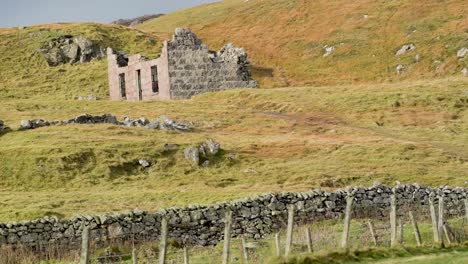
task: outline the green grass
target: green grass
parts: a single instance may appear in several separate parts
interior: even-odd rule
[[[77,96],[86,96],[91,94],[103,98],[108,98],[107,69],[107,60],[97,60],[81,65],[63,65],[56,67],[49,67],[39,50],[43,43],[59,35],[69,34],[75,36],[83,36],[105,48],[109,47],[127,52],[131,54],[138,53],[153,57],[159,55],[161,47],[161,42],[151,36],[140,31],[114,25],[108,25],[89,23],[82,23],[78,24],[56,24],[33,26],[22,30],[18,29],[0,29],[0,54],[2,54],[2,62],[0,66],[0,98],[21,99],[34,98],[47,99],[72,100]]]
[[[27,131],[15,131],[0,136],[0,194],[3,198],[1,202],[0,221],[28,219],[50,214],[66,217],[78,214],[117,211],[135,208],[154,210],[164,207],[200,203],[205,204],[274,191],[303,191],[318,187],[326,189],[342,188],[348,185],[370,185],[377,180],[391,185],[397,181],[435,186],[444,184],[465,186],[467,175],[467,106],[466,81],[462,79],[443,79],[384,85],[277,88],[265,90],[237,90],[198,96],[191,100],[142,102],[136,103],[101,101],[76,101],[39,99],[1,99],[0,117],[16,130],[21,119],[42,118],[50,120],[64,120],[82,113],[100,114],[113,113],[121,119],[125,116],[154,118],[164,114],[178,120],[194,122],[195,130],[189,133],[179,133],[102,125],[81,125],[50,127]],[[200,142],[209,137],[221,142],[224,151],[209,168],[195,168],[182,157],[183,148]],[[178,151],[168,152],[163,149],[165,143],[176,143],[182,145]],[[137,166],[137,159],[146,158],[154,165],[147,169]],[[376,126],[376,120],[384,126]]]
[[[230,42],[247,49],[254,67],[254,76],[264,86],[285,86],[363,83],[389,81],[397,81],[405,79],[423,79],[446,76],[459,75],[461,70],[467,66],[467,58],[459,61],[456,57],[456,51],[465,46],[468,35],[464,2],[459,0],[443,1],[427,0],[414,2],[400,1],[329,1],[325,0],[311,1],[292,0],[288,1],[270,0],[257,1],[225,0],[171,13],[138,26],[142,30],[153,33],[165,38],[170,37],[175,27],[190,27],[215,50]],[[414,43],[418,50],[396,58],[395,53],[403,44]],[[325,45],[336,47],[335,53],[327,57],[323,57]],[[406,68],[404,75],[398,76],[395,69],[398,64],[404,64]],[[420,60],[417,64],[414,59],[416,54],[420,54]]]

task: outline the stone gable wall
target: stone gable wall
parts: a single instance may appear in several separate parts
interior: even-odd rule
[[[168,41],[166,45],[168,56],[169,71],[171,91],[171,98],[176,99],[189,98],[194,95],[202,93],[219,91],[236,88],[254,88],[258,84],[252,79],[247,55],[244,49],[236,48],[231,44],[226,45],[224,48],[217,52],[213,52],[193,33],[187,29],[177,29],[172,40]]]
[[[185,240],[192,244],[203,245],[215,245],[222,240],[224,225],[223,221],[226,210],[231,210],[233,214],[233,236],[244,234],[251,238],[260,239],[284,227],[286,222],[288,206],[294,206],[296,210],[296,221],[301,223],[340,217],[344,211],[347,191],[328,192],[318,191],[311,191],[302,193],[289,193],[267,194],[251,198],[245,199],[208,206],[191,206],[183,208],[170,208],[154,213],[136,210],[128,213],[96,216],[85,215],[66,220],[58,220],[52,217],[46,217],[32,221],[15,223],[0,223],[0,245],[22,243],[35,245],[35,244],[55,242],[66,243],[78,243],[81,239],[81,233],[84,227],[90,227],[92,238],[97,240],[127,237],[128,238],[157,240],[159,236],[161,220],[164,215],[169,221],[169,237],[180,241]],[[348,191],[354,194],[354,210],[357,214],[361,212],[371,212],[382,217],[388,217],[390,195],[395,191],[398,205],[406,205],[421,206],[428,210],[428,201],[430,193],[443,193],[444,197],[446,212],[451,215],[463,215],[465,211],[464,202],[468,195],[468,188],[449,188],[435,189],[413,185],[404,185],[394,189],[384,186],[378,186],[367,188],[354,188]],[[401,209],[397,212],[403,213]]]

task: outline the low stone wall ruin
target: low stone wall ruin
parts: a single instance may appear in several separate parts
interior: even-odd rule
[[[260,239],[284,227],[286,222],[288,206],[295,206],[297,221],[302,223],[326,219],[341,217],[345,207],[347,191],[341,190],[331,193],[318,190],[302,193],[287,193],[267,194],[251,198],[207,206],[191,206],[184,208],[171,208],[152,213],[137,210],[127,213],[95,216],[87,215],[79,216],[66,220],[59,220],[53,217],[46,217],[29,222],[9,223],[0,223],[0,244],[35,244],[56,242],[63,243],[79,243],[83,227],[90,227],[93,240],[102,240],[118,238],[158,240],[162,217],[167,217],[169,224],[169,237],[179,241],[185,241],[194,245],[215,245],[222,240],[224,225],[223,219],[227,210],[233,211],[233,236],[245,235],[252,238]],[[365,211],[370,211],[381,216],[386,216],[389,210],[390,196],[394,191],[399,205],[427,206],[430,193],[443,193],[445,204],[446,212],[452,215],[462,215],[465,211],[464,202],[468,194],[468,189],[458,187],[453,189],[448,187],[435,189],[413,185],[403,185],[395,188],[384,186],[376,186],[368,188],[354,188],[350,190],[354,195],[354,212]]]

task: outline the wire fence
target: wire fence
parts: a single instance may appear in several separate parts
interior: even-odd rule
[[[390,221],[389,215],[393,215],[391,206],[385,212],[369,209],[355,208],[349,212],[350,224],[348,228],[342,218],[316,220],[300,217],[300,213],[292,211],[293,218],[283,222],[283,228],[269,237],[258,240],[248,238],[248,234],[233,238],[227,250],[223,245],[227,240],[214,247],[204,247],[186,244],[182,242],[161,236],[160,241],[155,241],[154,234],[143,235],[139,234],[129,234],[115,237],[111,239],[94,240],[75,242],[71,241],[67,242],[62,241],[36,244],[22,244],[1,246],[0,263],[10,264],[23,263],[39,263],[43,260],[62,261],[59,263],[97,263],[101,264],[120,263],[167,263],[171,264],[182,263],[222,263],[222,259],[227,259],[229,263],[264,263],[266,259],[277,256],[309,254],[313,252],[325,252],[343,248],[343,243],[347,241],[345,248],[351,250],[372,247],[390,247],[395,243],[402,246],[444,245],[462,244],[468,240],[468,215],[459,211],[445,210],[441,217],[438,213],[438,205],[434,206],[435,220],[430,205],[400,204],[394,212],[396,218],[394,222]],[[87,254],[91,262],[83,262],[83,248],[84,242],[88,244]],[[229,229],[236,225],[235,220],[232,224],[224,226]]]

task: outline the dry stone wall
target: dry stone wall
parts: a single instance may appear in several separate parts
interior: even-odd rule
[[[258,85],[252,78],[250,70],[248,57],[244,49],[235,47],[231,44],[226,45],[224,48],[217,52],[210,51],[207,45],[203,44],[201,39],[200,39],[188,29],[182,28],[177,28],[173,39],[167,42],[167,47],[171,93],[171,98],[189,98],[194,95],[206,92],[220,91],[235,88],[253,88]]]
[[[166,217],[169,221],[169,236],[176,240],[204,246],[215,245],[221,241],[224,227],[223,219],[227,210],[233,211],[233,236],[244,234],[252,238],[259,239],[284,227],[286,222],[288,206],[294,206],[296,210],[296,220],[302,222],[307,222],[340,217],[344,211],[346,195],[351,192],[354,196],[355,212],[370,211],[381,216],[387,216],[389,210],[390,196],[394,191],[399,205],[408,205],[423,206],[427,209],[429,194],[434,193],[440,193],[444,195],[446,213],[454,215],[465,213],[464,202],[468,194],[468,188],[451,188],[447,187],[434,189],[417,185],[403,185],[395,188],[384,186],[376,186],[368,188],[354,188],[331,193],[318,190],[302,193],[287,193],[267,194],[256,197],[208,206],[191,206],[184,208],[170,208],[154,213],[135,210],[125,214],[92,216],[88,215],[78,216],[68,220],[59,220],[53,217],[46,217],[29,222],[9,223],[0,223],[0,245],[23,243],[32,245],[55,242],[64,243],[79,243],[81,234],[84,227],[90,227],[92,239],[103,240],[118,238],[152,239],[157,240],[160,232],[161,218]]]

